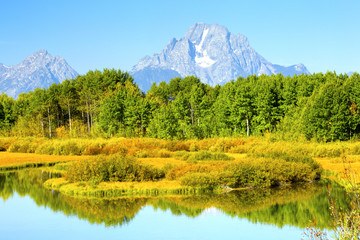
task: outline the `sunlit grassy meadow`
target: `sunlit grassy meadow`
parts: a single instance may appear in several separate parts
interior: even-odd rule
[[[218,138],[198,140],[164,140],[147,138],[75,139],[13,138],[0,138],[0,147],[5,151],[0,153],[0,167],[7,169],[24,166],[38,166],[59,163],[46,171],[56,171],[61,173],[62,178],[49,180],[45,183],[46,187],[59,190],[69,195],[88,196],[111,196],[136,195],[186,193],[195,193],[201,191],[223,191],[231,189],[270,187],[298,182],[309,182],[319,179],[320,175],[334,179],[341,183],[346,177],[344,173],[344,166],[353,172],[359,181],[360,161],[360,142],[342,142],[322,143],[305,141],[293,142],[275,140],[268,135],[262,138]]]

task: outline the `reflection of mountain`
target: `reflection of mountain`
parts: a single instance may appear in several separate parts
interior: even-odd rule
[[[12,173],[0,174],[0,197],[6,200],[16,191],[21,196],[28,195],[35,201],[38,206],[47,206],[56,211],[61,211],[67,215],[74,215],[91,223],[104,224],[108,226],[115,226],[127,223],[146,205],[152,206],[156,209],[169,210],[176,215],[185,215],[191,217],[196,217],[202,214],[207,208],[215,208],[229,215],[247,219],[253,222],[258,222],[280,226],[289,225],[304,227],[308,226],[310,220],[316,219],[319,227],[324,228],[330,228],[330,220],[328,199],[325,189],[318,185],[297,186],[292,188],[240,191],[221,194],[211,194],[192,196],[150,197],[128,197],[113,199],[98,199],[74,198],[46,190],[42,187],[42,183],[48,179],[48,174],[36,169]],[[344,198],[345,194],[338,188],[333,188],[334,197],[340,207],[345,208],[348,203]]]

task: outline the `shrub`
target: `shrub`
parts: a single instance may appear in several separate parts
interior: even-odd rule
[[[360,145],[358,144],[357,144],[350,149],[350,154],[355,155],[360,155]]]
[[[40,154],[46,154],[50,155],[53,154],[55,148],[54,147],[52,143],[52,142],[48,141],[50,142],[46,142],[38,147],[35,152],[35,153]]]
[[[190,156],[191,154],[189,152],[185,151],[178,151],[174,153],[174,157],[177,159],[183,160],[187,160]]]
[[[178,142],[170,149],[168,150],[173,151],[189,151],[190,149],[190,145],[186,142]]]
[[[167,177],[170,180],[174,180],[179,179],[182,184],[189,186],[196,187],[213,188],[225,185],[235,188],[252,187],[270,187],[279,185],[283,183],[288,183],[304,181],[310,181],[315,180],[317,176],[317,172],[307,163],[287,162],[281,159],[273,159],[260,158],[256,159],[248,159],[248,161],[224,162],[217,162],[198,164],[191,164],[181,165],[173,168],[168,172]]]
[[[172,157],[172,153],[169,151],[165,149],[161,149],[157,152],[157,154],[158,152],[157,157],[164,158],[168,158]]]
[[[215,173],[209,172],[211,173],[206,173],[190,172],[183,176],[180,180],[181,184],[188,186],[195,187],[203,188],[206,189],[213,189],[218,185],[217,180],[217,174]]]
[[[80,155],[82,154],[82,150],[75,141],[64,141],[66,142],[61,142],[55,145],[53,154],[56,155]]]
[[[99,156],[95,159],[78,161],[70,165],[69,166],[65,175],[65,176],[70,182],[85,181],[99,182],[108,181],[119,181],[123,182],[136,181],[143,181],[156,180],[164,177],[165,175],[164,171],[153,167],[148,165],[142,165],[137,162],[134,158],[128,157],[121,154],[117,154],[109,157]]]
[[[190,152],[196,152],[198,149],[197,145],[195,144],[197,143],[191,143],[189,149]]]
[[[11,152],[31,153],[34,153],[36,149],[37,145],[37,143],[34,143],[30,140],[20,140],[15,142],[10,145],[8,151]]]
[[[148,155],[147,151],[141,150],[139,151],[137,151],[134,156],[138,158],[144,158],[148,157]]]
[[[195,153],[189,156],[188,159],[189,162],[205,161],[216,160],[234,160],[234,158],[230,157],[227,155],[226,154],[217,152],[212,154],[209,151],[203,150],[200,151]]]
[[[174,165],[170,163],[166,163],[161,169],[165,174],[166,175],[173,167],[174,169]]]
[[[303,181],[310,181],[316,179],[316,174],[313,170],[308,164],[291,162],[287,162],[283,160],[279,159],[272,160],[266,159],[258,159],[255,161],[241,162],[233,163],[227,168],[225,176],[223,182],[227,185],[234,187],[270,187],[279,185],[279,184],[288,182],[289,183]]]
[[[313,154],[316,157],[340,157],[342,153],[346,151],[346,149],[344,146],[330,145],[326,146],[324,145],[320,145],[316,147]]]
[[[143,149],[136,151],[134,154],[135,157],[140,158],[154,157],[161,158],[168,158],[172,156],[172,153],[169,151],[165,149]]]
[[[126,155],[128,151],[128,148],[124,147],[126,146],[123,146],[116,144],[109,144],[111,145],[107,145],[102,148],[101,153],[106,155],[117,154],[115,153],[120,153],[124,155]]]
[[[248,151],[248,147],[245,145],[240,145],[238,146],[234,146],[230,148],[228,152],[231,153],[237,153],[241,154],[249,152]]]
[[[218,139],[215,145],[211,146],[209,149],[210,151],[215,152],[225,152],[227,149],[227,147],[224,139]]]
[[[267,158],[279,160],[285,160],[283,161],[288,162],[299,163],[301,165],[300,163],[305,164],[311,168],[312,170],[316,175],[316,179],[320,178],[320,175],[322,171],[322,169],[318,163],[311,157],[309,152],[302,150],[298,148],[285,148],[281,148],[280,146],[276,146],[272,149],[271,146],[261,146],[256,148],[252,148],[252,149],[249,155],[259,158]]]
[[[98,155],[100,154],[102,150],[101,147],[100,147],[96,145],[91,145],[87,147],[86,148],[84,152],[85,155]]]

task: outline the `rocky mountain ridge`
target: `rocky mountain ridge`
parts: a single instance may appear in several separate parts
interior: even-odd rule
[[[144,91],[148,90],[153,82],[168,81],[172,78],[177,76],[184,77],[190,75],[198,76],[203,82],[213,86],[217,84],[223,84],[240,76],[246,77],[254,74],[259,75],[264,74],[269,75],[281,73],[286,76],[297,74],[309,74],[309,72],[303,64],[299,64],[286,67],[270,63],[253,49],[249,44],[248,40],[244,35],[240,34],[236,35],[229,32],[225,27],[215,24],[197,23],[188,30],[183,38],[177,39],[173,38],[165,48],[160,53],[155,54],[151,57],[147,56],[142,59],[134,66],[130,72],[133,76],[135,80]]]
[[[16,99],[20,93],[25,93],[33,90],[37,88],[46,88],[55,83],[59,83],[66,79],[70,79],[74,78],[79,74],[62,58],[57,56],[53,57],[45,50],[40,50],[29,56],[24,60],[15,66],[6,66],[0,63],[0,90],[5,92],[8,95]]]

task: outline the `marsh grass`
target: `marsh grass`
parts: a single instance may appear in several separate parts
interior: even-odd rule
[[[329,157],[340,157],[342,153],[349,155],[360,155],[360,143],[356,142],[336,142],[324,143],[304,141],[298,142],[274,141],[267,137],[259,138],[250,137],[248,138],[217,138],[197,140],[167,140],[148,138],[113,138],[109,139],[99,138],[92,138],[88,139],[82,138],[44,139],[46,138],[10,138],[2,137],[0,140],[0,147],[5,150],[15,152],[34,153],[53,155],[98,155],[102,154],[109,155],[116,153],[121,153],[129,156],[157,158],[164,158],[173,157],[173,152],[183,151],[195,153],[204,150],[214,153],[216,152],[246,154],[254,155],[259,154],[266,154],[269,152],[285,152],[290,155],[303,155],[320,158]]]
[[[67,155],[97,156],[100,162],[114,155],[118,155],[137,158],[135,166],[140,166],[143,175],[152,174],[158,177],[152,177],[158,181],[164,178],[174,180],[187,187],[216,189],[224,185],[234,187],[268,187],[300,181],[312,181],[319,178],[322,170],[321,166],[328,171],[332,171],[340,177],[342,173],[338,170],[342,168],[337,159],[343,154],[351,153],[350,160],[355,171],[360,167],[360,149],[360,144],[355,142],[342,142],[324,143],[303,141],[299,142],[292,142],[280,141],[266,136],[262,138],[219,138],[196,140],[166,140],[147,138],[113,138],[109,139],[97,138],[92,139],[74,138],[55,139],[33,138],[0,138],[0,147],[9,151],[34,152],[42,155],[51,162],[56,162],[55,156]],[[76,174],[80,176],[87,172],[93,172],[89,179],[79,179],[71,181],[82,181],[91,182],[94,187],[106,179],[117,179],[116,173],[103,163],[90,164],[91,160],[87,163],[78,163],[79,169]],[[64,166],[61,171],[68,171],[70,166]],[[148,177],[140,178],[134,181],[145,181]],[[129,180],[138,178],[130,174]],[[35,160],[27,163],[37,163]],[[56,168],[62,168],[61,164]]]

